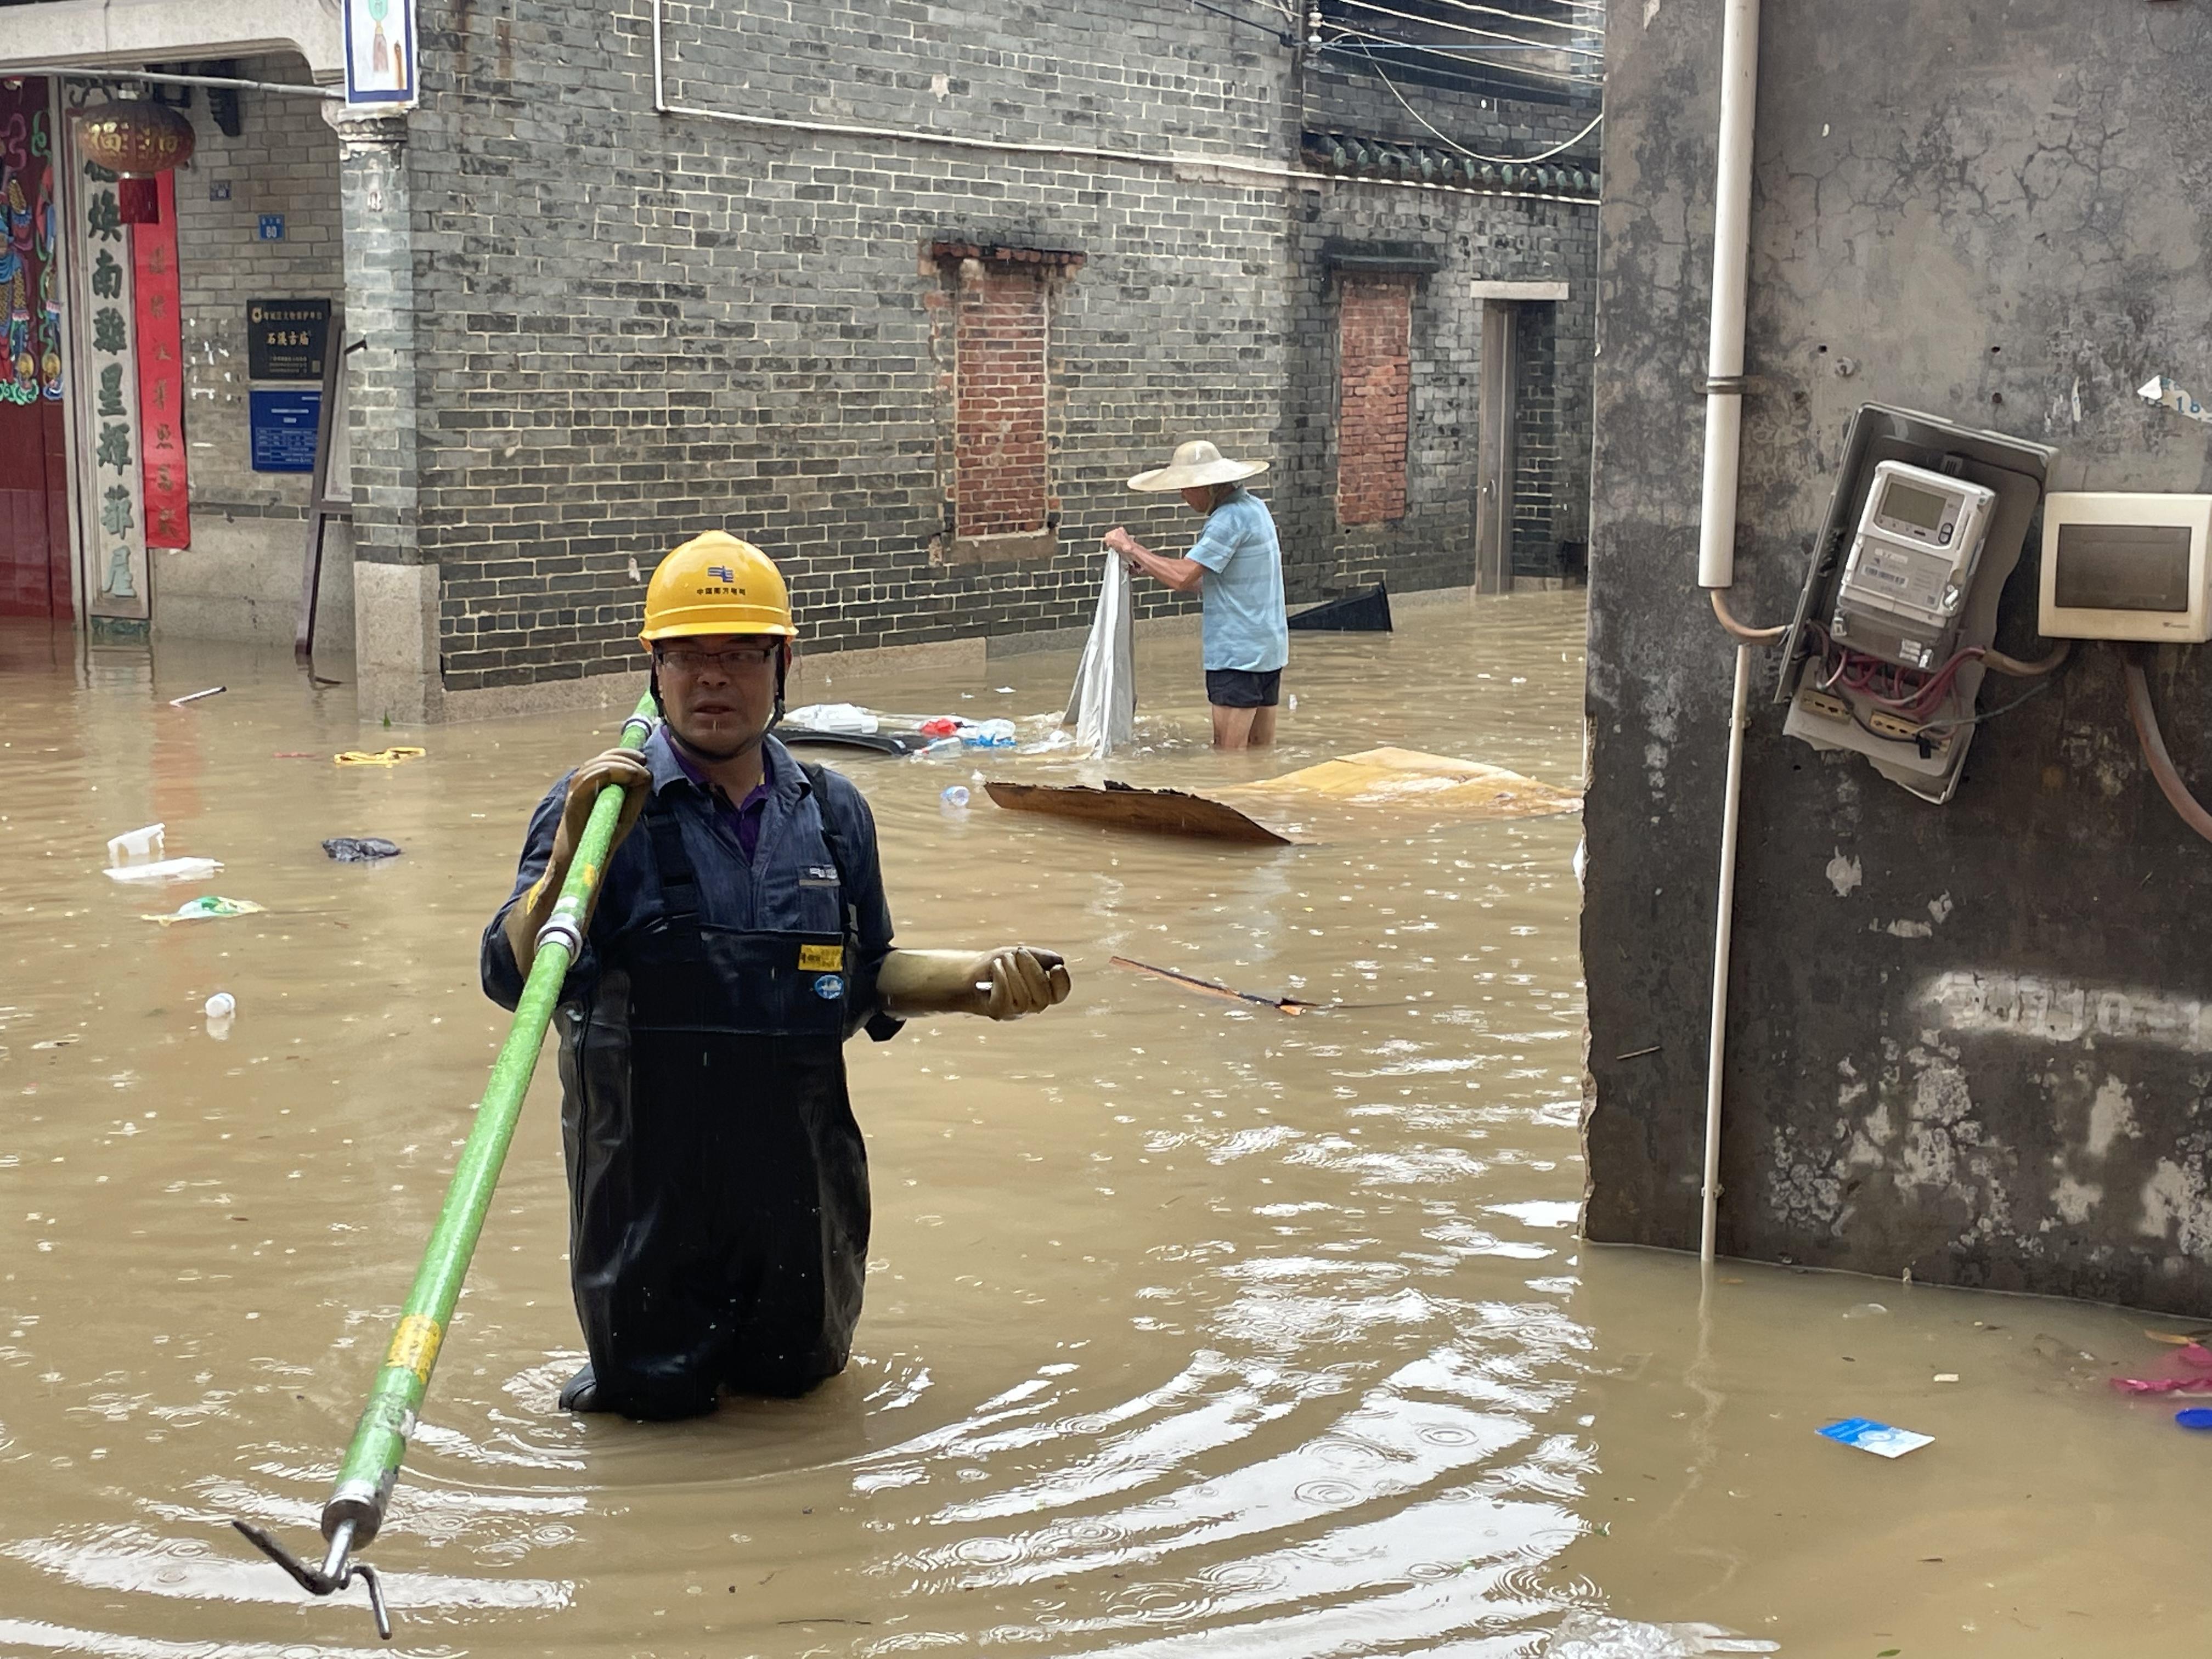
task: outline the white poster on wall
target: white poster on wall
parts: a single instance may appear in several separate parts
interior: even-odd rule
[[[349,106],[396,111],[412,107],[418,100],[415,0],[342,0],[345,50],[345,98]]]

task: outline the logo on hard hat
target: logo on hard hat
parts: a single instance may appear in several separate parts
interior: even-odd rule
[[[735,584],[735,574],[732,568],[723,566],[711,566],[707,568],[707,574],[723,582]]]

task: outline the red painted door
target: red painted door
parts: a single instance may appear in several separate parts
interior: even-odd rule
[[[55,132],[46,79],[0,82],[0,615],[68,619],[72,613],[66,492],[62,276],[54,259],[60,222],[55,200]]]

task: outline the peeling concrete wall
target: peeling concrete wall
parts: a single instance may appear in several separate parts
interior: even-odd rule
[[[2212,1309],[2212,968],[2202,942],[2212,891],[2212,851],[2173,817],[2139,763],[2114,652],[2087,646],[2045,695],[1980,729],[1954,801],[1932,807],[1877,777],[1858,757],[1822,756],[1785,738],[1761,688],[1747,740],[1728,1066],[1721,1247],[1728,1254],[2201,1312]],[[2204,395],[2212,369],[2212,12],[2139,0],[2013,0],[2004,6],[1767,0],[1764,12],[1736,611],[1770,622],[1793,605],[1851,411],[1868,400],[1907,405],[2056,446],[2055,489],[2212,489],[2212,431],[2138,400],[2131,389],[2160,372]],[[1590,1237],[1691,1249],[1697,1239],[1708,982],[1731,653],[1693,585],[1721,0],[1645,0],[1614,9],[1610,27],[1591,571],[1589,868],[1584,936],[1591,1006]],[[2205,653],[2166,649],[2153,683],[2183,773],[2212,787]],[[2003,596],[1999,647],[2036,653],[2034,536]],[[2017,690],[1993,679],[1985,708]]]

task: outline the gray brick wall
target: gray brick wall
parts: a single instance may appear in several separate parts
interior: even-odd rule
[[[179,265],[185,367],[191,487],[195,507],[283,518],[299,518],[307,499],[307,477],[252,471],[247,402],[246,310],[249,301],[262,298],[322,298],[343,305],[344,288],[338,195],[338,146],[314,99],[248,92],[240,94],[240,136],[227,137],[210,115],[205,89],[194,89],[189,112],[198,141],[192,165],[177,174]],[[280,82],[306,79],[305,65],[295,58],[244,60],[236,71],[241,77]],[[283,214],[286,234],[283,240],[258,240],[259,216]]]
[[[1124,479],[1191,434],[1278,460],[1265,492],[1282,522],[1295,599],[1376,571],[1409,588],[1468,579],[1479,316],[1464,277],[1561,274],[1589,252],[1589,207],[1335,181],[1290,187],[1247,174],[757,129],[654,113],[645,18],[531,0],[430,1],[422,16],[426,104],[409,124],[420,549],[441,571],[445,684],[457,690],[628,666],[645,574],[668,545],[711,526],[752,537],[785,564],[815,647],[896,644],[1081,624],[1095,600],[1099,535],[1123,521],[1141,538],[1179,549],[1195,526],[1178,503],[1129,495]],[[671,100],[791,119],[910,128],[1018,142],[1293,161],[1308,111],[1292,52],[1178,0],[1096,0],[1090,5],[751,1],[667,10]],[[1054,284],[1049,353],[1058,537],[1049,555],[985,563],[942,562],[944,400],[927,246],[951,239],[1078,249],[1085,263]],[[1340,533],[1333,520],[1334,368],[1326,243],[1357,239],[1419,241],[1446,262],[1416,296],[1411,507],[1404,521]],[[1146,612],[1188,604],[1148,586]]]

